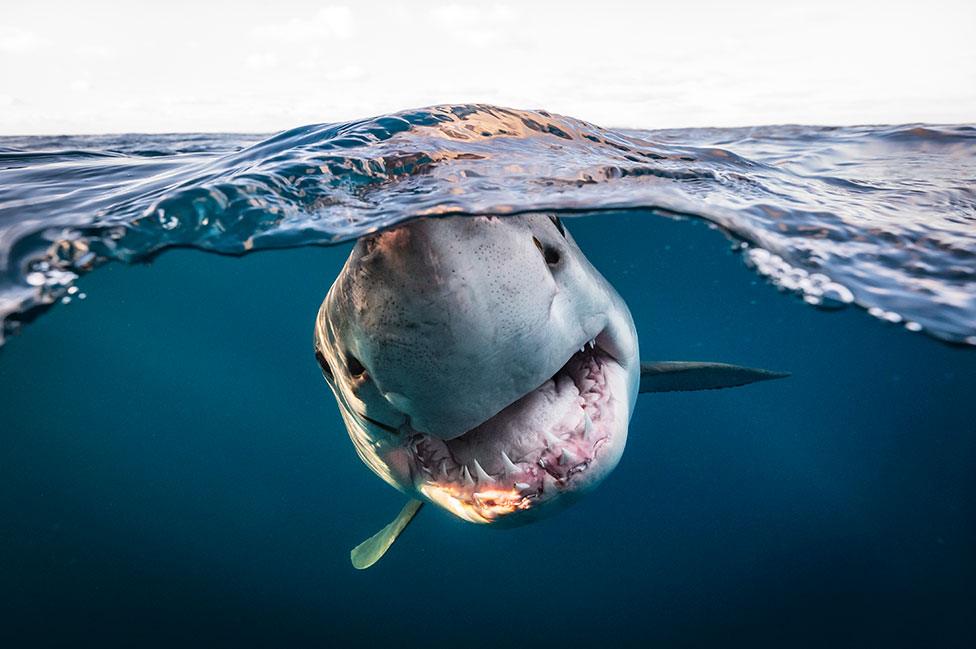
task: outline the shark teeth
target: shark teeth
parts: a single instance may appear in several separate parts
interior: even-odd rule
[[[560,465],[565,466],[570,465],[570,466],[578,464],[581,459],[568,448],[563,448],[561,456],[560,454],[559,463]]]
[[[471,461],[473,462],[476,480],[479,482],[492,482],[493,478],[486,472],[477,460],[476,458]]]
[[[544,436],[547,442],[547,444],[550,448],[554,448],[561,445],[562,441],[552,433],[548,430],[544,432]]]
[[[520,472],[518,466],[514,464],[507,454],[503,451],[500,452],[504,469],[506,475],[514,475]]]
[[[418,462],[418,478],[434,487],[448,491],[461,502],[476,509],[495,507],[497,497],[521,499],[518,509],[525,509],[571,490],[576,476],[592,467],[603,446],[609,443],[615,418],[612,375],[607,373],[605,347],[592,339],[581,345],[580,351],[586,353],[573,357],[540,390],[549,391],[557,397],[552,403],[563,410],[555,413],[559,417],[545,418],[538,422],[526,421],[527,426],[509,433],[506,428],[499,431],[498,440],[481,438],[473,445],[457,444],[417,433],[411,448]],[[517,464],[512,457],[520,457]]]

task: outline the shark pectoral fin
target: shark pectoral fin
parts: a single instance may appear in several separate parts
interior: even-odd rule
[[[740,386],[755,382],[788,377],[789,373],[775,372],[720,363],[668,361],[668,362],[641,363],[641,368],[639,393],[652,392],[689,391],[715,389]]]
[[[351,560],[354,567],[361,570],[368,568],[377,562],[385,553],[414,517],[423,504],[423,501],[411,499],[404,506],[394,520],[378,532],[354,548],[350,554]]]

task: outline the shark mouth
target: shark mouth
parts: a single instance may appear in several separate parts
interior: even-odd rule
[[[544,383],[478,426],[455,438],[447,440],[416,432],[407,443],[415,459],[414,485],[426,497],[466,520],[479,523],[491,523],[509,515],[539,507],[563,495],[584,491],[598,482],[615,466],[625,441],[628,414],[626,398],[615,398],[626,393],[626,372],[601,343],[612,349],[608,336],[601,334],[574,353],[559,371]]]

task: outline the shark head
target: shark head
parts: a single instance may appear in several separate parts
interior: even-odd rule
[[[622,455],[640,381],[638,345],[633,321],[625,302],[584,256],[562,222],[554,216],[537,214],[505,217],[459,217],[417,220],[359,240],[318,312],[315,331],[316,355],[359,456],[378,476],[413,498],[435,504],[463,519],[477,523],[522,524],[560,509],[595,487],[613,470]]]

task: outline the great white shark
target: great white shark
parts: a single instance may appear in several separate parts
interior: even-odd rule
[[[501,525],[522,525],[563,508],[597,486],[617,466],[625,447],[630,419],[639,393],[724,388],[787,376],[781,373],[711,362],[640,362],[638,339],[630,311],[619,294],[585,257],[561,220],[554,215],[537,214],[520,216],[424,218],[359,239],[318,311],[314,339],[315,353],[360,458],[381,478],[410,498],[395,520],[351,552],[354,566],[365,569],[381,557],[426,501],[469,522]]]

